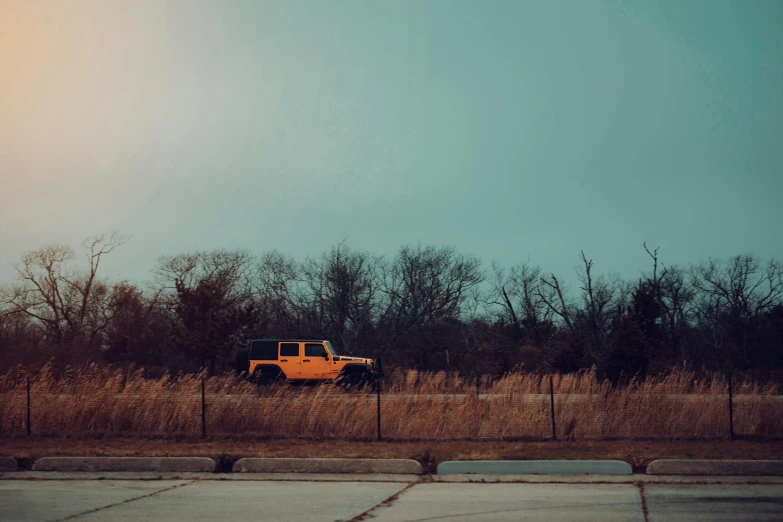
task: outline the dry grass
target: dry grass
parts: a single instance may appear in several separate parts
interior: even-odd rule
[[[293,438],[371,440],[377,436],[377,397],[371,392],[351,393],[330,385],[310,387],[276,386],[260,389],[240,377],[224,375],[205,378],[201,373],[147,379],[141,370],[130,372],[93,365],[56,378],[48,365],[30,377],[32,434],[36,436],[104,436],[145,435],[175,437],[200,437],[202,428],[201,391],[204,380],[207,434],[212,437]],[[383,438],[399,440],[482,440],[548,439],[552,436],[549,377],[526,373],[510,374],[498,380],[483,379],[478,388],[457,374],[408,371],[395,371],[384,380],[382,399],[381,427]],[[729,433],[727,384],[719,375],[700,380],[687,371],[677,370],[666,376],[637,381],[618,389],[597,380],[594,371],[552,376],[558,440],[727,438]],[[783,400],[775,386],[761,386],[752,382],[741,382],[734,385],[734,428],[739,436],[767,438],[783,436]],[[27,374],[12,372],[0,377],[0,436],[26,435]]]

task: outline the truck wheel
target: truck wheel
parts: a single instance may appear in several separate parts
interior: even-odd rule
[[[355,372],[347,372],[340,375],[336,380],[336,384],[337,384],[346,390],[353,391],[362,391],[368,382],[368,376],[366,372],[353,371]]]
[[[285,374],[281,370],[277,369],[257,369],[255,373],[255,381],[258,386],[267,386],[269,385],[283,382],[285,379]]]

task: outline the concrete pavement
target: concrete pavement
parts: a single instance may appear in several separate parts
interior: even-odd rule
[[[357,481],[354,477],[343,477],[343,481],[291,480],[79,480],[0,480],[0,521],[79,520],[270,520],[323,521],[376,520],[380,522],[546,520],[668,521],[731,520],[783,520],[783,484],[696,483],[660,484],[660,477],[651,482],[600,483],[597,477],[575,479],[572,483],[478,483],[430,482],[427,477],[406,482]]]
[[[173,520],[227,520],[324,521],[347,520],[374,507],[408,485],[401,483],[350,482],[176,481],[89,481],[72,480],[68,481],[0,481],[0,520],[26,522],[49,520],[123,520],[146,521]]]
[[[411,487],[389,507],[379,507],[371,512],[373,522],[442,521],[461,520],[483,522],[507,522],[523,520],[596,520],[645,522],[638,489],[634,485],[602,484],[455,484],[439,483]]]
[[[83,513],[142,498],[148,495],[188,483],[183,481],[129,481],[125,482],[113,481],[49,481],[43,482],[23,481],[2,481],[0,485],[0,519],[7,521],[28,521],[61,520]]]
[[[643,487],[647,506],[649,522],[682,521],[699,522],[746,521],[783,521],[783,485],[747,485],[743,486],[687,484],[673,485],[654,484]]]

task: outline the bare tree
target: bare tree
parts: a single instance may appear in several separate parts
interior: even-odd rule
[[[553,312],[541,296],[541,275],[542,269],[538,266],[534,266],[527,262],[523,262],[513,267],[507,272],[495,262],[492,266],[492,279],[490,284],[492,297],[489,303],[500,307],[511,322],[521,328],[526,327],[533,328],[542,321],[549,321]]]
[[[352,251],[343,241],[317,258],[309,258],[300,267],[300,297],[303,302],[300,310],[308,310],[314,328],[323,334],[337,340],[350,352],[355,341],[368,337],[374,329],[374,321],[379,293],[379,268],[380,258],[372,256],[367,253]]]
[[[251,284],[254,273],[254,258],[249,252],[242,250],[219,250],[191,253],[185,253],[172,256],[164,256],[158,259],[157,264],[153,271],[158,288],[171,296],[179,284],[186,288],[193,288],[202,282],[208,282],[226,289],[228,297],[239,300],[247,299],[252,295]]]
[[[297,337],[303,328],[300,320],[301,312],[297,291],[298,267],[294,260],[276,251],[271,251],[262,256],[256,267],[255,274],[252,280],[255,297],[262,315],[266,320],[267,329],[271,335],[282,337]]]
[[[161,306],[161,290],[155,290],[145,293],[141,288],[126,281],[122,281],[112,286],[110,306],[112,310],[112,317],[106,329],[105,358],[109,363],[136,363],[148,368],[153,367],[164,369],[174,360],[169,341],[170,333],[169,320]]]
[[[692,268],[693,284],[698,290],[716,297],[731,315],[739,317],[752,317],[770,309],[783,299],[783,265],[772,258],[763,268],[759,258],[751,254],[731,257],[727,263],[713,259]]]
[[[554,274],[550,274],[549,277],[540,279],[541,284],[536,291],[537,295],[551,313],[559,317],[565,324],[570,332],[574,332],[576,328],[573,320],[571,310],[573,306],[566,297],[568,290]]]
[[[727,263],[714,259],[691,267],[691,279],[693,287],[697,292],[698,303],[697,316],[701,323],[706,328],[711,342],[718,355],[722,360],[724,347],[729,343],[741,352],[746,361],[749,356],[748,349],[751,343],[757,320],[761,315],[780,303],[783,298],[783,264],[773,259],[763,266],[757,256],[750,254],[731,257]]]
[[[382,289],[385,298],[379,322],[383,332],[383,340],[387,346],[394,346],[404,337],[411,338],[415,335],[421,336],[426,333],[426,329],[441,321],[459,321],[464,311],[464,304],[469,292],[483,282],[484,276],[479,259],[457,253],[454,247],[405,247],[401,249],[392,263],[382,265],[383,276]],[[427,367],[429,356],[427,347],[419,346],[417,351],[423,367]]]
[[[612,287],[605,282],[600,276],[596,281],[592,272],[593,261],[587,259],[583,251],[580,251],[580,258],[584,266],[577,269],[577,273],[581,284],[583,309],[581,314],[587,324],[592,341],[602,342],[607,334],[607,312],[613,312],[609,307],[614,296]]]
[[[540,284],[536,293],[547,309],[564,323],[570,344],[581,346],[593,363],[599,364],[603,362],[607,354],[607,339],[611,331],[612,319],[627,302],[629,290],[617,275],[594,275],[593,270],[593,261],[588,259],[584,253],[580,251],[581,266],[576,268],[581,290],[578,301],[568,296],[569,289],[553,273],[548,277],[539,279]]]
[[[175,344],[184,355],[198,361],[203,368],[208,361],[213,374],[217,365],[228,366],[233,359],[231,352],[244,344],[245,337],[259,320],[258,311],[253,298],[252,285],[254,270],[254,257],[243,250],[216,250],[160,258],[154,271],[162,301],[168,308]]]
[[[660,323],[664,337],[671,351],[672,360],[687,360],[691,355],[689,344],[684,340],[692,314],[690,309],[694,294],[693,289],[687,280],[687,273],[676,266],[665,266],[659,260],[658,253],[659,247],[651,250],[644,241],[643,247],[653,262],[652,272],[647,274],[645,281],[648,286],[657,305],[660,316]]]
[[[3,292],[0,298],[6,313],[23,314],[34,320],[43,331],[48,342],[59,345],[77,346],[87,350],[97,350],[101,344],[101,336],[111,318],[111,293],[108,285],[97,276],[103,256],[127,242],[128,238],[117,233],[100,233],[83,241],[88,262],[87,269],[81,269],[71,263],[76,257],[73,249],[65,245],[52,245],[24,254],[20,263],[15,266],[19,282]]]

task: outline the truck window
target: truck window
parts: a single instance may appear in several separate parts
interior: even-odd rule
[[[299,356],[299,343],[280,343],[280,357],[288,357]]]
[[[305,346],[305,356],[320,357],[325,357],[326,352],[322,344],[306,343]]]
[[[250,360],[278,360],[277,342],[263,341],[259,340],[257,341],[252,341],[250,348]]]

